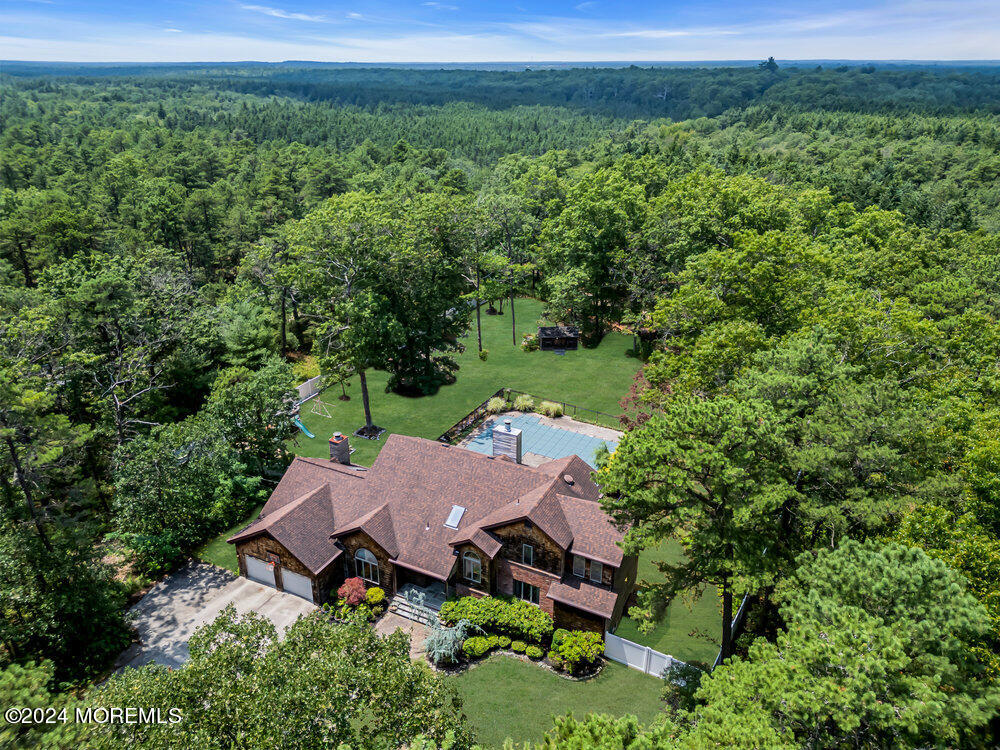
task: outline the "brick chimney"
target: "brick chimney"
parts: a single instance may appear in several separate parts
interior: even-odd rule
[[[350,465],[351,461],[350,456],[351,452],[348,437],[340,432],[335,432],[333,436],[329,439],[329,445],[330,459],[345,465]]]

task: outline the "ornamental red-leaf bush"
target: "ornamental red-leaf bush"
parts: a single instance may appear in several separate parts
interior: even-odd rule
[[[355,607],[365,600],[366,590],[364,583],[360,577],[347,578],[337,591],[337,596],[345,602],[349,607]]]

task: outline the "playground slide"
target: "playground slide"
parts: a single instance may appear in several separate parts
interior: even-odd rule
[[[310,438],[314,438],[315,436],[305,425],[298,417],[294,417],[292,421],[306,436]]]

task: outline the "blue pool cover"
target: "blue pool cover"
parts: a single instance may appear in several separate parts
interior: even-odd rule
[[[561,458],[575,454],[595,468],[595,453],[602,444],[606,444],[609,450],[613,451],[617,446],[617,442],[604,440],[559,428],[543,425],[538,416],[527,414],[511,418],[512,428],[522,429],[522,453],[532,452],[553,459]],[[470,450],[492,456],[492,429],[497,424],[502,424],[502,420],[494,418],[487,420],[483,427],[466,446]]]

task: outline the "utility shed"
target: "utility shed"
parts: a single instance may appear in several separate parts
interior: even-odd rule
[[[538,332],[539,350],[574,349],[578,349],[580,334],[579,328],[572,326],[551,326],[547,327],[539,327]]]

